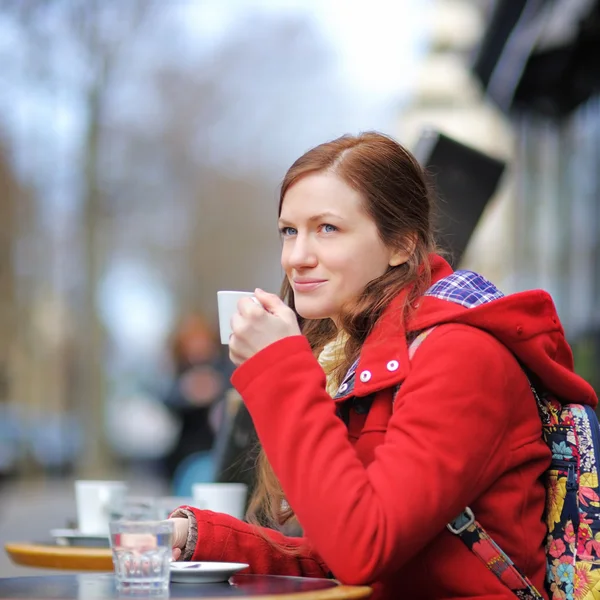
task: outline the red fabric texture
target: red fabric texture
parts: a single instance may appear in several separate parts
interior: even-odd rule
[[[306,535],[299,557],[291,557],[257,536],[250,526],[223,515],[194,511],[200,525],[195,560],[228,560],[249,562],[253,572],[321,576],[329,572],[346,584],[372,584],[377,599],[508,598],[513,594],[444,526],[469,504],[482,525],[542,593],[545,570],[543,513],[546,495],[540,478],[550,462],[550,452],[541,438],[541,424],[527,379],[514,355],[537,377],[545,389],[567,401],[596,405],[593,389],[572,371],[573,360],[550,296],[541,290],[519,294],[469,309],[445,300],[423,296],[407,328],[413,332],[437,325],[409,363],[406,334],[400,315],[401,297],[389,306],[362,348],[353,396],[374,399],[367,414],[350,409],[348,427],[336,414],[336,402],[325,392],[325,377],[303,336],[289,337],[269,346],[238,368],[231,379],[251,413],[261,442]],[[450,266],[437,256],[433,263],[435,281],[451,273]],[[297,541],[271,533],[274,540],[299,545]],[[401,382],[401,387],[392,409],[392,389]]]
[[[315,577],[327,577],[330,571],[316,553],[309,548],[306,538],[291,538],[271,529],[261,528],[262,535],[256,527],[231,516],[206,510],[201,510],[191,506],[184,506],[195,514],[198,527],[198,542],[191,561],[248,562],[251,566],[243,573],[268,574]]]

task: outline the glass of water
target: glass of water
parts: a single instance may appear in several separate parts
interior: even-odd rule
[[[168,521],[114,521],[109,524],[110,532],[110,538],[117,589],[119,593],[132,594],[142,593],[163,595],[168,593],[170,574],[170,565],[172,554],[172,544],[174,532],[174,522]]]

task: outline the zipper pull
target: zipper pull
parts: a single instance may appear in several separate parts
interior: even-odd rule
[[[578,486],[575,471],[575,465],[570,464],[567,468],[566,494],[560,521],[571,520],[576,535],[577,533],[580,522],[580,517],[578,505]]]
[[[568,465],[567,472],[567,479],[566,488],[567,492],[572,491],[576,491],[578,486],[577,485],[575,473],[575,465]]]

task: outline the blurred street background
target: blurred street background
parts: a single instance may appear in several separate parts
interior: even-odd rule
[[[552,294],[575,352],[576,368],[600,391],[600,4],[592,0],[275,0],[0,0],[0,507],[0,542],[49,540],[49,529],[75,525],[74,479],[125,479],[137,494],[187,494],[190,477],[201,476],[202,460],[190,468],[189,457],[212,457],[228,417],[226,402],[232,365],[216,339],[216,290],[278,290],[282,279],[276,221],[278,185],[291,162],[311,146],[340,135],[374,129],[388,133],[415,152],[439,184],[441,227],[460,267],[479,271],[508,293],[539,286]],[[0,548],[0,576],[35,574],[36,570],[13,566]]]

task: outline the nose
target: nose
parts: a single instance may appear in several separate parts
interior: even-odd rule
[[[313,267],[317,265],[318,261],[314,246],[309,235],[299,234],[294,239],[291,244],[291,246],[288,250],[287,262],[289,266],[297,270]]]

